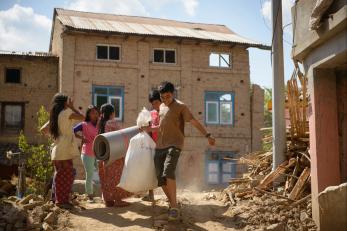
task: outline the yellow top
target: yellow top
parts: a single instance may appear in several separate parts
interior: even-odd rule
[[[74,123],[72,119],[69,118],[72,113],[73,113],[71,109],[68,108],[60,112],[58,116],[58,122],[59,136],[54,142],[51,154],[51,159],[54,160],[66,160],[73,159],[74,155],[79,155],[79,151],[78,148],[73,131],[73,127]]]

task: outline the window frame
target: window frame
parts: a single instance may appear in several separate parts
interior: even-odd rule
[[[219,106],[219,102],[215,101],[205,101],[206,113],[205,119],[206,123],[211,124],[219,124],[219,112],[220,114],[219,109],[220,109]],[[215,121],[210,121],[208,117],[208,104],[215,104],[217,107],[217,111],[216,109],[217,114],[216,116],[217,120]]]
[[[22,78],[22,68],[20,67],[4,67],[4,83],[7,84],[12,84],[19,85],[23,83]],[[16,82],[8,82],[6,81],[7,77],[7,70],[9,69],[14,69],[19,70],[20,75],[19,78],[20,81],[18,83]]]
[[[21,130],[24,131],[25,127],[25,102],[1,102],[1,115],[0,122],[1,134],[18,134]],[[5,128],[5,109],[7,105],[17,105],[21,106],[21,124],[17,131],[17,129],[11,129]]]
[[[152,53],[152,61],[153,59],[152,63],[157,64],[175,65],[177,65],[177,49],[173,48],[153,48]],[[174,51],[175,53],[175,61],[174,63],[170,63],[166,62],[166,51]],[[163,62],[157,62],[155,61],[154,52],[156,50],[160,50],[164,51],[163,56]]]
[[[230,174],[230,178],[231,180],[233,176],[237,176],[237,161],[232,159],[233,160],[223,159],[226,157],[233,158],[235,157],[237,152],[233,151],[223,151],[217,150],[213,151],[208,149],[205,153],[205,183],[209,185],[227,185],[230,183],[228,182],[223,182],[223,175]],[[209,181],[209,175],[210,173],[214,174],[218,174],[218,182],[213,182]],[[217,164],[218,168],[217,171],[209,171],[209,164]],[[230,171],[224,171],[223,166],[229,163],[230,163]],[[214,154],[217,155],[218,159],[215,159],[211,160],[208,158]]]
[[[96,44],[95,48],[96,54],[95,52],[96,58],[96,60],[101,61],[106,61],[117,62],[121,62],[122,50],[121,52],[122,48],[121,50],[121,45],[113,44]],[[99,59],[98,56],[98,46],[106,46],[107,48],[107,59]],[[119,49],[119,59],[110,59],[109,56],[110,51],[109,50],[110,47],[118,47]]]
[[[108,99],[108,103],[112,104],[111,101],[113,99],[119,99],[120,101],[119,106],[120,104],[119,117],[114,117],[117,119],[115,120],[122,121],[123,115],[123,97],[121,96],[109,96]]]
[[[233,126],[235,125],[235,121],[234,117],[235,113],[235,93],[231,91],[205,91],[204,94],[204,103],[205,113],[204,117],[205,125],[226,125]],[[221,122],[221,104],[223,103],[231,103],[231,122],[229,123]],[[209,122],[208,119],[208,115],[207,111],[208,107],[207,104],[209,103],[213,103],[213,102],[217,103],[218,107],[217,114],[218,112],[217,119],[218,117],[218,122]],[[221,98],[218,98],[218,101],[208,100],[207,99],[207,94],[210,93],[216,93],[220,95],[226,94],[230,94],[231,96],[231,101],[225,101],[219,99]]]
[[[96,102],[97,102],[96,98],[98,97],[96,96],[103,96],[107,97],[107,103],[111,103],[111,99],[117,98],[115,99],[120,99],[119,117],[116,117],[116,120],[119,121],[124,121],[124,87],[120,86],[96,85],[92,85],[92,104],[96,106],[97,106]],[[120,96],[117,95],[113,95],[109,94],[109,89],[119,89],[121,92]],[[94,93],[96,88],[106,88],[107,90],[107,94]]]
[[[208,64],[209,68],[227,69],[232,69],[232,54],[229,52],[218,52],[210,51],[209,54],[209,60],[208,58],[209,63]],[[217,54],[218,56],[218,64],[220,65],[216,66],[212,66],[210,63],[210,58],[211,54]],[[221,66],[221,61],[222,55],[229,55],[229,65],[230,66],[226,67]]]

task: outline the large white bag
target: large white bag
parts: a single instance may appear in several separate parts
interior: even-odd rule
[[[142,132],[131,138],[128,149],[126,154],[124,166],[120,182],[117,186],[134,193],[149,190],[156,188],[158,184],[157,181],[154,163],[155,143],[149,135],[145,132]]]

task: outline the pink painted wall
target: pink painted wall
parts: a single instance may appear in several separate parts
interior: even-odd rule
[[[311,166],[311,186],[313,203],[312,204],[313,214],[314,220],[319,221],[318,194],[328,186],[339,185],[340,181],[339,147],[337,112],[336,79],[334,71],[325,69],[314,69],[312,73],[308,75],[309,81],[309,91],[310,95],[309,114],[310,146]]]

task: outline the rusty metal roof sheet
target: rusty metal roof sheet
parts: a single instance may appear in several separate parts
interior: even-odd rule
[[[68,29],[99,32],[107,32],[131,35],[139,35],[176,38],[182,38],[202,40],[207,41],[228,43],[245,45],[251,47],[257,47],[263,49],[269,49],[269,46],[243,37],[235,33],[225,26],[224,25],[210,24],[183,22],[172,20],[154,18],[144,17],[130,16],[107,14],[84,12],[56,8],[55,10],[57,19]]]

